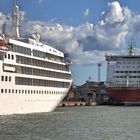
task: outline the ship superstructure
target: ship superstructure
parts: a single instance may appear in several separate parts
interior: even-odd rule
[[[23,113],[44,112],[49,112],[54,110],[66,95],[71,85],[72,81],[70,66],[70,62],[65,59],[64,54],[60,51],[48,45],[42,44],[44,43],[39,42],[40,36],[36,33],[30,38],[21,38],[19,34],[19,6],[15,3],[14,7],[13,16],[13,20],[12,37],[6,36],[3,34],[0,35],[0,115],[7,114],[19,114]]]
[[[128,55],[117,55],[119,56],[111,55],[106,55],[107,67],[107,80],[106,78],[107,86],[107,93],[109,94],[111,101],[111,103],[122,104],[129,105],[136,104],[140,104],[140,55],[135,55],[134,52],[135,42],[134,44],[133,38],[128,49]]]

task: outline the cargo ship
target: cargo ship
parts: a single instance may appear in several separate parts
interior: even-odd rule
[[[137,55],[133,52],[135,52],[135,43],[133,39],[132,39],[128,48],[128,54],[126,55],[106,55],[107,67],[107,76],[106,81],[107,85],[106,90],[110,98],[110,102],[111,104],[120,105],[140,105],[140,55]]]
[[[40,35],[37,33],[35,33],[29,38],[20,37],[19,30],[20,25],[19,24],[19,19],[20,14],[19,7],[16,2],[13,7],[12,22],[12,35],[6,34],[5,29],[5,22],[4,24],[2,33],[0,35],[0,115],[15,114],[35,113],[42,112],[49,112],[54,110],[60,103],[67,94],[72,83],[72,79],[70,67],[71,63],[65,56],[64,53],[53,47],[44,43],[40,42]]]

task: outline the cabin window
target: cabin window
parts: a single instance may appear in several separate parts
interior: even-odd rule
[[[5,89],[5,93],[7,93],[7,89]]]
[[[3,55],[0,55],[0,60],[3,60]]]
[[[4,76],[2,76],[1,79],[1,81],[4,81]]]
[[[8,54],[8,59],[10,59],[10,54]]]
[[[8,81],[8,77],[6,75],[5,77],[5,81]]]
[[[9,77],[9,82],[11,82],[11,77]]]
[[[14,59],[14,55],[11,55],[12,61]]]
[[[3,91],[5,90],[1,89],[1,93],[5,92]]]

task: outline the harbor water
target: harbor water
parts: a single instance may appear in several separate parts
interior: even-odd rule
[[[91,107],[61,107],[56,109],[56,111],[49,113],[30,114],[24,115],[16,115],[4,116],[0,116],[0,140],[140,140],[140,107],[112,106],[93,106]]]

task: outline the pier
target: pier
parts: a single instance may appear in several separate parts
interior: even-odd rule
[[[59,107],[67,107],[80,106],[96,106],[98,104],[95,102],[93,102],[89,105],[85,102],[71,101],[64,101],[60,103]]]

